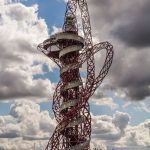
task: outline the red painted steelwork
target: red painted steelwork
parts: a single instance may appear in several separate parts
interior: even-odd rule
[[[63,32],[53,35],[48,39],[41,44],[37,47],[47,56],[51,59],[59,66],[60,70],[60,80],[56,88],[53,98],[53,110],[58,124],[54,132],[47,145],[46,150],[90,150],[91,128],[91,118],[89,110],[89,105],[88,100],[94,93],[97,88],[101,83],[107,74],[110,67],[112,63],[113,55],[113,46],[108,42],[104,42],[97,44],[93,46],[91,31],[90,19],[87,5],[86,0],[69,0],[67,4],[64,23],[63,28]],[[103,66],[98,76],[95,78],[95,63],[94,54],[105,49],[106,51],[106,58]],[[77,7],[78,5],[81,13],[82,24],[84,36],[83,38],[78,35],[77,19],[76,14]],[[86,81],[84,85],[80,76],[80,69],[85,62],[87,62],[87,76]]]

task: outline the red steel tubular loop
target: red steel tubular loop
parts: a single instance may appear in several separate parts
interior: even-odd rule
[[[108,42],[104,42],[97,44],[93,46],[92,37],[91,31],[90,18],[88,10],[88,6],[86,0],[68,0],[63,27],[63,31],[54,35],[50,36],[50,38],[46,40],[42,43],[38,45],[38,49],[55,62],[59,66],[60,70],[60,80],[58,84],[54,93],[53,100],[53,104],[52,108],[58,124],[53,134],[49,141],[45,150],[90,150],[91,130],[91,117],[89,109],[89,105],[88,100],[92,96],[107,74],[112,63],[113,57],[113,46]],[[95,78],[95,63],[94,54],[102,50],[106,50],[106,58],[103,66],[98,76]],[[76,13],[77,7],[78,6],[81,13],[82,24],[83,28],[84,37],[78,36],[78,29]],[[87,62],[87,77],[84,86],[80,74],[80,69],[85,62]]]

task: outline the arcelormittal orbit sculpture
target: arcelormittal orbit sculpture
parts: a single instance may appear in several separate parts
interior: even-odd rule
[[[112,63],[113,55],[113,46],[108,42],[104,42],[94,45],[93,45],[91,32],[90,19],[87,5],[86,0],[69,0],[67,4],[64,22],[63,28],[62,32],[51,36],[41,44],[38,47],[43,53],[51,59],[59,66],[60,70],[60,80],[56,88],[53,98],[53,105],[52,107],[58,124],[54,132],[47,145],[46,150],[90,150],[91,128],[91,118],[89,110],[89,105],[88,101],[89,99],[97,88],[102,82],[104,78],[107,74],[110,67]],[[94,54],[104,49],[106,50],[106,58],[103,66],[98,76],[95,76],[95,63]],[[77,7],[78,5],[80,10],[84,36],[82,37],[78,35],[77,19],[76,14]],[[87,77],[85,83],[83,84],[80,74],[80,69],[85,61],[87,64]]]

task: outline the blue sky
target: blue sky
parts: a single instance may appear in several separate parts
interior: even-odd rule
[[[30,1],[28,0],[23,2],[26,6],[30,6],[34,4],[38,4],[39,8],[38,15],[39,13],[39,17],[44,18],[47,24],[50,31],[51,33],[52,27],[53,26],[55,26],[62,27],[63,23],[64,16],[65,10],[65,2],[64,4],[63,0],[54,1],[48,0],[32,0]]]
[[[3,37],[0,41],[0,49],[4,54],[1,59],[0,72],[0,123],[14,123],[18,118],[18,122],[22,119],[22,124],[27,123],[25,129],[28,135],[30,130],[26,130],[32,124],[32,119],[24,119],[25,111],[29,115],[37,114],[38,116],[36,122],[40,121],[43,116],[47,119],[45,123],[49,128],[51,133],[54,129],[55,120],[53,120],[52,103],[52,97],[55,87],[59,80],[59,70],[52,61],[42,54],[37,52],[36,46],[49,36],[54,31],[54,27],[59,30],[63,24],[65,9],[65,4],[63,0],[26,0],[15,4],[13,3],[4,7],[0,5],[3,11],[0,11],[1,16],[0,19],[0,36]],[[136,31],[134,24],[138,24],[142,20],[145,25],[148,19],[144,19],[146,6],[148,0],[144,0],[143,4],[137,3],[137,10],[132,10],[132,6],[136,4],[132,3],[128,0],[129,5],[124,1],[118,4],[117,0],[113,1],[114,5],[110,6],[109,2],[107,3],[98,0],[92,1],[88,0],[89,8],[91,16],[91,21],[94,43],[101,41],[109,40],[114,45],[115,51],[115,55],[112,68],[109,72],[109,74],[95,94],[90,100],[90,110],[95,121],[94,133],[96,129],[102,127],[107,128],[112,127],[111,131],[117,132],[121,128],[112,122],[105,125],[106,122],[100,117],[102,116],[106,117],[106,120],[116,120],[120,123],[117,119],[118,116],[126,119],[126,129],[119,142],[131,140],[136,143],[140,139],[147,141],[148,135],[144,139],[144,134],[147,133],[147,129],[150,121],[145,121],[150,118],[150,81],[149,77],[150,73],[149,68],[150,59],[149,51],[150,45],[141,39],[135,38],[139,35],[143,35],[143,39],[147,39],[146,28],[141,25]],[[49,136],[49,132],[45,131],[36,131],[39,132],[33,136],[37,136],[42,132],[44,137]],[[95,58],[97,63],[101,62],[102,55],[98,54]],[[11,53],[3,44],[7,40]],[[96,140],[91,143],[96,145],[97,139],[95,133],[93,136]],[[10,116],[16,118],[12,121]],[[139,33],[140,28],[141,29],[143,34]],[[84,76],[84,71],[80,74]],[[28,120],[31,124],[28,126]],[[21,131],[15,130],[17,133]],[[37,7],[33,5],[38,5],[38,10]],[[136,15],[140,13],[139,17]],[[134,133],[131,133],[132,129]],[[9,27],[10,31],[7,30]]]

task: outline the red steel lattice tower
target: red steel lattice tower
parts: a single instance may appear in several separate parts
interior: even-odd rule
[[[52,107],[58,124],[54,132],[47,145],[46,150],[90,150],[91,128],[91,118],[89,110],[89,105],[88,101],[90,97],[94,94],[94,92],[101,83],[107,74],[110,67],[112,63],[113,55],[113,46],[108,42],[104,42],[94,45],[93,45],[91,32],[90,19],[87,5],[86,0],[68,0],[66,10],[63,28],[63,31],[54,35],[50,36],[50,38],[46,40],[42,43],[38,45],[38,48],[47,56],[51,59],[59,66],[60,70],[60,80],[58,84],[54,93],[53,100],[53,105]],[[106,52],[106,58],[103,66],[97,77],[95,74],[95,63],[94,54],[104,49]],[[78,32],[77,19],[76,14],[77,8],[78,6],[81,13],[81,17],[84,37],[79,36]],[[80,75],[80,69],[85,61],[87,64],[87,77],[85,82],[83,85],[82,79]]]

